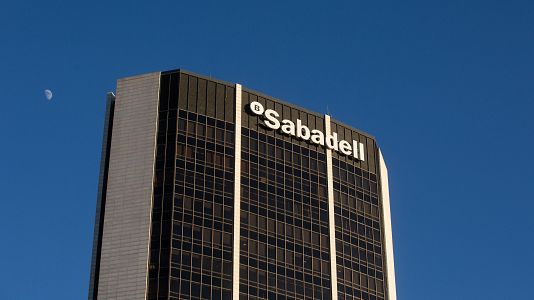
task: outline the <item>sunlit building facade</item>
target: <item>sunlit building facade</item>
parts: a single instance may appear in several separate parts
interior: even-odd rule
[[[330,118],[281,101],[235,84],[227,83],[180,70],[175,70],[119,79],[116,94],[108,94],[95,229],[89,299],[341,299],[396,300],[387,171],[380,149],[372,136]]]

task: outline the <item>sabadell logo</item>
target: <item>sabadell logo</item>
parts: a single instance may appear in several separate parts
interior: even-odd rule
[[[274,110],[270,109],[265,110],[262,104],[256,101],[249,103],[249,108],[252,113],[263,118],[264,125],[270,129],[275,130],[279,130],[286,135],[293,136],[306,141],[310,141],[315,144],[327,147],[327,148],[341,153],[348,156],[352,155],[356,159],[363,161],[365,160],[365,152],[363,144],[355,140],[351,143],[345,140],[338,141],[338,137],[337,133],[325,134],[319,130],[315,129],[311,130],[305,125],[303,125],[300,119],[296,119],[296,124],[290,120],[287,119],[279,120],[280,114]]]

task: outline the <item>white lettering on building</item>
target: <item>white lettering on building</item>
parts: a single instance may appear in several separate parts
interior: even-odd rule
[[[254,114],[263,117],[264,125],[268,128],[274,130],[278,130],[287,135],[293,136],[306,141],[310,141],[311,143],[327,147],[329,149],[342,153],[343,155],[352,156],[356,159],[363,161],[365,160],[364,144],[354,140],[351,143],[345,140],[338,141],[338,137],[337,133],[325,134],[319,130],[315,129],[311,130],[298,119],[296,120],[296,124],[292,121],[287,119],[279,120],[279,113],[271,109],[265,109],[261,103],[254,101],[249,104],[250,111]]]

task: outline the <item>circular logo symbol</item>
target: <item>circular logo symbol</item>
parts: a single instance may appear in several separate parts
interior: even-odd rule
[[[262,115],[264,112],[264,108],[262,104],[256,101],[252,102],[251,102],[249,106],[250,106],[250,110],[255,114],[258,115]]]

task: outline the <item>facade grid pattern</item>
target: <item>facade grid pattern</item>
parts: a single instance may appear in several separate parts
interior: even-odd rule
[[[230,123],[189,112],[180,111],[176,164],[176,177],[172,243],[171,272],[171,283],[170,290],[172,299],[230,299],[232,288],[232,243],[233,221],[233,176],[234,154],[233,141],[234,125]]]
[[[333,159],[334,197],[337,261],[338,299],[358,299],[383,300],[385,292],[383,268],[383,257],[381,223],[379,203],[377,178],[376,174],[371,173],[337,159]]]
[[[326,155],[294,144],[247,129],[243,129],[241,179],[242,184],[241,203],[241,258],[240,299],[330,299],[330,277],[326,174]]]
[[[122,213],[112,204],[136,199],[145,210],[137,232],[144,235],[135,253],[144,253],[143,261],[137,258],[138,269],[120,269],[115,278],[136,278],[135,292],[125,293],[123,298],[152,300],[173,299],[267,299],[272,300],[325,299],[395,300],[393,268],[389,214],[389,203],[382,205],[388,188],[382,185],[387,175],[374,137],[331,120],[329,116],[316,114],[242,87],[178,70],[151,74],[146,87],[134,80],[131,89],[119,91],[132,93],[135,104],[147,110],[144,98],[150,99],[150,116],[135,114],[139,121],[128,119],[132,128],[146,128],[143,153],[152,155],[150,160],[136,161],[135,149],[117,148],[128,153],[124,160],[132,169],[141,163],[146,171],[138,186],[128,186],[132,199],[113,192],[114,185],[121,179],[111,168],[119,162],[107,150],[106,157],[110,162],[108,182],[107,188],[111,201],[99,210],[106,214],[95,238],[95,245],[103,244],[101,260],[95,255],[92,269],[99,271],[92,276],[90,291],[98,291],[99,299],[111,299],[124,291],[125,283],[115,292],[109,277],[113,274],[106,248],[106,231],[131,232],[121,227],[105,227]],[[336,133],[337,139],[362,143],[366,157],[353,157],[264,126],[264,118],[250,112],[247,105],[256,102],[279,113],[280,118],[301,124],[329,135]],[[118,130],[129,131],[122,123],[113,124],[112,145],[119,143]],[[141,190],[141,184],[144,200],[138,196]],[[150,93],[141,92],[150,86]],[[156,77],[159,91],[155,89]]]

